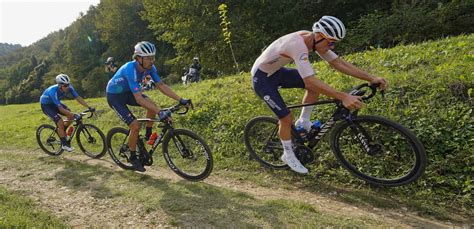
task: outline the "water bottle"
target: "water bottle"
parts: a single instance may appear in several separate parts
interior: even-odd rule
[[[147,144],[152,145],[153,145],[157,137],[157,133],[155,132],[153,132],[150,137],[147,143]]]
[[[68,128],[66,133],[69,138],[72,134],[74,130],[74,126],[70,125],[72,126],[68,126],[70,127]]]
[[[66,129],[65,134],[66,132],[65,138],[67,142],[70,142],[72,133],[73,133],[74,127],[71,125],[72,126],[68,126],[70,127]]]
[[[307,133],[303,126],[301,125],[297,125],[296,127],[296,131],[299,136],[303,139],[306,139],[307,135]]]
[[[319,120],[315,120],[312,124],[311,128],[308,134],[309,138],[312,138],[320,131],[321,127],[321,122]]]

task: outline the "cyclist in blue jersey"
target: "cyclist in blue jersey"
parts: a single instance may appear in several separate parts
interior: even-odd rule
[[[136,146],[140,127],[136,118],[129,109],[127,105],[134,106],[140,106],[147,109],[146,118],[154,118],[157,114],[161,120],[167,120],[170,116],[170,112],[162,110],[147,96],[143,94],[140,84],[145,76],[150,75],[155,84],[154,88],[156,88],[169,97],[178,101],[183,105],[187,105],[191,104],[191,100],[182,98],[175,93],[171,88],[161,81],[154,64],[156,51],[155,47],[152,43],[145,41],[137,43],[134,48],[133,61],[128,62],[119,68],[111,80],[109,80],[106,91],[108,104],[116,113],[130,128],[130,132],[128,142],[130,153],[130,159],[133,166],[137,171],[145,171],[143,165],[136,155]],[[151,136],[153,122],[148,122],[146,126],[145,140]]]
[[[76,91],[70,83],[70,80],[68,76],[64,74],[58,74],[55,79],[57,84],[51,86],[44,91],[40,98],[40,102],[42,110],[58,127],[58,134],[61,140],[61,148],[65,150],[70,152],[74,150],[66,139],[66,135],[65,131],[66,127],[70,124],[72,120],[81,118],[81,116],[77,114],[72,113],[70,109],[59,100],[64,97],[69,93],[77,100],[77,102],[86,107],[92,111],[96,110],[89,106],[82,97],[80,97]],[[60,116],[60,114],[67,116],[68,121],[64,122]]]

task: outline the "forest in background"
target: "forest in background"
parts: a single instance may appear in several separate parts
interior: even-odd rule
[[[54,83],[54,77],[60,73],[68,74],[72,79],[73,85],[83,97],[95,97],[104,95],[105,86],[109,78],[103,63],[108,56],[114,56],[119,65],[130,60],[133,48],[137,41],[145,40],[155,43],[158,49],[156,65],[162,78],[169,84],[177,83],[184,67],[190,64],[194,56],[198,56],[203,66],[203,78],[212,78],[249,70],[255,59],[267,45],[284,34],[299,30],[310,30],[313,23],[324,15],[332,15],[341,19],[346,25],[348,33],[344,41],[337,45],[336,52],[342,55],[371,49],[392,47],[401,44],[414,43],[462,34],[471,34],[474,29],[474,0],[392,0],[388,1],[338,0],[296,0],[292,1],[278,0],[229,0],[223,1],[187,0],[103,0],[96,6],[91,6],[86,13],[81,13],[76,21],[66,28],[55,32],[27,47],[13,46],[14,51],[6,50],[0,56],[0,104],[8,104],[36,102],[45,88]],[[12,48],[11,45],[2,45],[2,47]]]

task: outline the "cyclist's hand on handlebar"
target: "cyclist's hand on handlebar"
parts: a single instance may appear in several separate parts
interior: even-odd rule
[[[181,98],[179,101],[180,105],[190,106],[193,107],[191,99],[189,99]]]
[[[89,107],[88,110],[93,113],[97,110],[93,107]]]
[[[74,114],[73,118],[74,116],[74,121],[78,121],[82,119],[82,116],[78,114]]]
[[[168,120],[171,116],[171,111],[169,110],[160,110],[160,112],[158,114],[160,121],[164,121]]]
[[[345,98],[342,100],[343,106],[350,110],[359,109],[363,107],[364,105],[363,101],[362,103],[362,98],[359,96],[355,96],[347,94]]]
[[[372,84],[380,85],[377,87],[381,90],[386,90],[384,89],[388,88],[388,80],[384,78],[380,77],[374,77],[373,80],[370,81],[371,85]]]

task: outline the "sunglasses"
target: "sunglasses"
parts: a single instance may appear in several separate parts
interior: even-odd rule
[[[61,86],[65,87],[69,87],[69,84],[62,84]]]
[[[155,61],[155,56],[145,56],[147,57],[143,57],[143,59],[146,59],[151,61]]]

